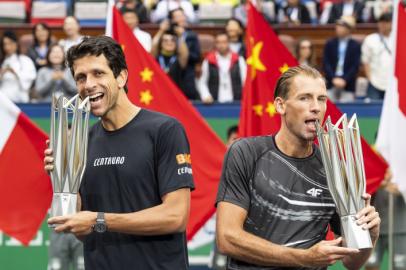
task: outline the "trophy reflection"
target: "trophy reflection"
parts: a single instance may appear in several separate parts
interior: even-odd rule
[[[63,96],[57,97],[53,96],[52,100],[51,117],[50,146],[53,150],[54,164],[54,168],[50,175],[53,189],[53,197],[50,215],[51,217],[60,216],[76,213],[77,203],[77,196],[82,178],[85,170],[87,155],[88,131],[90,107],[89,96],[82,101],[78,94],[70,99]],[[71,129],[67,128],[71,122]]]
[[[355,113],[348,122],[347,115],[345,113],[334,126],[329,115],[323,127],[317,124],[317,134],[323,163],[325,168],[329,190],[335,202],[337,210],[341,220],[341,225],[345,246],[358,249],[372,248],[372,242],[370,236],[369,231],[356,224],[355,214],[365,207],[365,202],[361,195],[365,193],[366,187],[366,181],[359,126]]]

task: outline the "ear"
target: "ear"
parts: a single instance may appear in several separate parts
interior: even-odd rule
[[[285,113],[285,107],[284,100],[280,97],[276,97],[274,101],[274,106],[276,110],[280,115],[284,115]]]
[[[122,87],[123,89],[126,84],[128,77],[128,70],[124,69],[119,73],[119,74],[116,79],[118,84],[120,88],[121,89]]]

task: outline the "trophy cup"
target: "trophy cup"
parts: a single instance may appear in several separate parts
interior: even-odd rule
[[[366,185],[366,181],[361,144],[360,131],[355,113],[348,122],[347,115],[343,114],[336,124],[332,124],[330,116],[326,120],[325,124],[321,127],[317,122],[317,134],[323,163],[325,168],[329,190],[335,202],[337,210],[341,220],[341,226],[345,241],[344,242],[347,247],[359,249],[372,248],[372,242],[370,236],[369,231],[356,224],[356,213],[365,207],[365,202],[361,195],[365,193]]]
[[[77,201],[77,196],[82,178],[85,170],[87,155],[88,131],[90,106],[89,97],[82,101],[78,94],[69,100],[63,96],[57,98],[53,96],[52,100],[51,117],[50,146],[53,150],[54,162],[54,168],[50,175],[53,189],[53,198],[51,208],[50,217],[61,216],[76,213]],[[71,130],[67,129],[69,121],[71,124]]]

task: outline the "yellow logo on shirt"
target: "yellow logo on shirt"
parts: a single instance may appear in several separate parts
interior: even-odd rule
[[[191,159],[190,154],[179,154],[175,156],[177,157],[176,158],[177,162],[179,165],[187,163],[185,164],[191,164]]]

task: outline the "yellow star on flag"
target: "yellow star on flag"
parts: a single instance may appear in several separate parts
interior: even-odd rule
[[[259,104],[255,105],[252,106],[252,107],[254,111],[255,114],[259,116],[262,116],[263,114],[263,105]]]
[[[282,74],[286,72],[289,68],[289,67],[285,62],[283,66],[279,68],[279,70],[281,73]]]
[[[150,90],[145,90],[140,92],[140,103],[145,103],[143,104],[149,105],[153,99],[153,97]]]
[[[251,79],[254,79],[256,76],[256,71],[265,71],[266,69],[265,65],[261,62],[260,55],[263,46],[263,42],[257,42],[253,47],[251,56],[247,59],[247,65],[250,65],[251,67]]]
[[[121,47],[124,53],[125,50],[125,45],[123,44],[121,44]]]
[[[270,115],[268,116],[272,117],[276,114],[276,110],[274,104],[272,102],[268,102],[267,105],[266,109],[265,111]]]
[[[147,67],[145,68],[144,69],[144,70],[140,72],[140,77],[141,75],[142,82],[150,82],[152,81],[153,73],[154,75],[153,71],[152,71]]]

